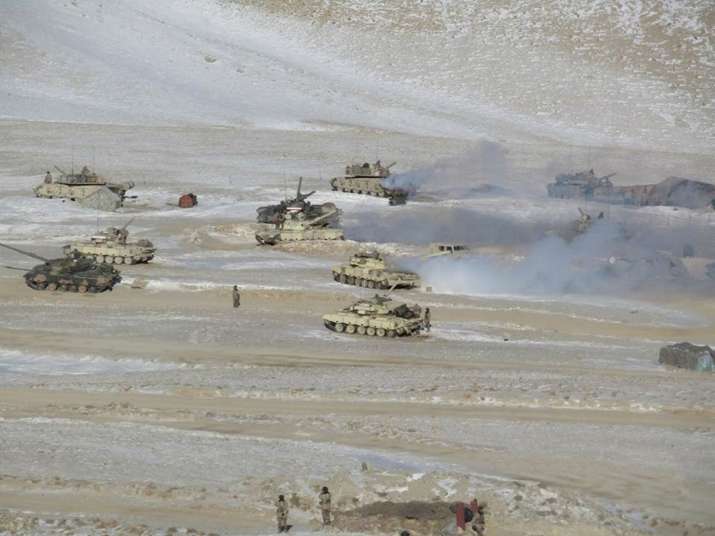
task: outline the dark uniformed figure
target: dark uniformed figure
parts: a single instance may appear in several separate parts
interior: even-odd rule
[[[233,307],[237,309],[240,305],[240,293],[236,285],[234,285],[233,288],[232,292],[233,300]]]
[[[44,183],[48,184],[52,183],[52,176],[50,172],[51,171],[47,171],[44,179]]]
[[[428,332],[431,330],[431,315],[430,308],[426,306],[425,310],[424,319],[425,330]]]
[[[284,495],[279,495],[278,500],[276,504],[276,514],[278,530],[279,533],[284,532],[288,532],[289,528],[288,523],[288,511],[289,513],[288,505],[285,500]]]
[[[321,492],[319,495],[319,503],[322,515],[322,521],[324,526],[331,525],[331,495],[327,487],[323,487]]]

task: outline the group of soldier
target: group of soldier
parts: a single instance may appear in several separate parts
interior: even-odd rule
[[[290,525],[288,523],[289,508],[284,496],[285,495],[280,494],[276,503],[276,514],[278,531],[279,533],[286,532],[290,529]],[[331,525],[331,495],[328,489],[325,485],[318,496],[318,501],[322,516],[322,523],[324,527]]]

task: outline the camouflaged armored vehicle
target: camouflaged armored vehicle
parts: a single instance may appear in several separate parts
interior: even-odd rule
[[[43,198],[63,198],[78,202],[83,205],[106,210],[114,210],[123,204],[128,190],[134,187],[134,183],[130,181],[125,183],[112,183],[88,169],[85,165],[79,173],[66,173],[59,168],[60,175],[54,178],[48,170],[43,183],[33,189],[36,196]]]
[[[264,222],[268,221],[273,224],[273,228],[257,232],[255,236],[258,243],[264,245],[274,245],[282,241],[340,240],[344,239],[344,232],[338,227],[341,211],[332,203],[326,203],[319,205],[312,205],[304,199],[313,193],[307,194],[301,199],[300,191],[302,183],[302,177],[299,181],[297,197],[282,204],[258,208],[258,222]]]
[[[131,264],[146,263],[153,259],[156,250],[151,241],[143,239],[129,243],[127,228],[131,221],[121,228],[109,227],[102,232],[90,237],[88,241],[77,241],[63,247],[63,251],[68,257],[78,253],[83,256],[92,257],[97,263],[118,264]]]
[[[417,335],[425,326],[425,313],[419,305],[408,305],[404,303],[393,301],[390,297],[376,295],[372,298],[360,300],[337,313],[327,314],[322,317],[325,327],[335,332],[370,336],[391,337]]]
[[[330,182],[331,186],[334,191],[341,191],[389,198],[391,205],[403,204],[407,201],[408,192],[398,188],[391,188],[385,185],[384,180],[390,176],[390,168],[396,164],[396,162],[384,167],[379,160],[373,164],[366,162],[362,164],[351,164],[346,166],[344,177],[333,177]]]
[[[306,199],[315,193],[315,190],[305,194],[301,193],[303,178],[300,176],[295,198],[287,199],[275,205],[262,206],[257,209],[257,222],[276,225],[282,222],[289,213],[295,213],[300,212],[309,217],[318,217],[324,214],[323,205],[313,205]]]
[[[380,253],[376,251],[364,251],[352,256],[348,264],[337,266],[332,269],[333,276],[335,281],[345,284],[369,288],[389,289],[394,288],[412,288],[420,286],[420,280],[417,274],[410,272],[389,269]]]
[[[87,293],[97,293],[112,289],[121,279],[120,273],[110,265],[97,263],[93,259],[75,254],[73,256],[56,259],[47,259],[38,255],[1,243],[0,246],[44,262],[25,273],[24,277],[27,285],[34,290],[42,290]],[[25,271],[24,268],[6,267],[15,270]]]
[[[596,176],[593,169],[592,170],[568,174],[560,174],[555,177],[554,183],[548,184],[547,189],[548,195],[553,198],[568,199],[579,199],[594,200],[608,202],[612,202],[614,197],[618,195],[613,184],[610,179],[616,173],[601,177]]]

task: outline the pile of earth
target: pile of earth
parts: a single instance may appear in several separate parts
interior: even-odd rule
[[[399,534],[403,530],[408,530],[414,536],[431,535],[438,534],[454,518],[454,514],[449,510],[452,503],[437,501],[432,502],[422,501],[396,502],[387,501],[371,503],[356,509],[336,514],[334,523],[337,528],[350,532],[375,532]]]

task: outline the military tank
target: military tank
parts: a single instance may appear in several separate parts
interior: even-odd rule
[[[110,264],[96,263],[93,259],[82,256],[76,253],[69,257],[54,259],[47,259],[38,255],[1,243],[0,246],[44,262],[24,273],[26,285],[35,290],[43,290],[88,293],[97,293],[112,289],[121,279],[120,273]],[[8,267],[11,269],[25,271],[25,268]]]
[[[337,313],[327,314],[322,317],[325,327],[335,332],[370,336],[389,337],[408,336],[417,335],[425,326],[425,313],[419,305],[408,305],[404,303],[396,302],[386,296],[376,295],[372,298],[360,300]]]
[[[387,166],[383,166],[379,160],[373,164],[366,162],[362,164],[350,164],[346,166],[344,177],[335,177],[331,179],[330,183],[333,190],[338,191],[348,192],[388,198],[391,205],[405,204],[409,193],[405,190],[397,188],[389,188],[384,184],[384,180],[390,176],[390,169],[397,163],[394,162]]]
[[[376,251],[362,251],[352,256],[349,263],[337,266],[332,269],[334,280],[341,283],[363,287],[384,289],[397,288],[413,288],[420,285],[420,280],[417,274],[405,271],[390,270],[381,254]]]
[[[302,182],[302,177],[299,181],[297,198],[280,204],[258,208],[258,221],[262,223],[272,223],[274,228],[260,231],[255,234],[256,241],[262,245],[274,245],[282,241],[339,240],[344,239],[344,232],[338,227],[341,211],[332,203],[326,203],[318,205],[312,205],[304,199],[313,193],[304,195],[300,193]]]
[[[323,205],[312,205],[307,199],[315,193],[315,190],[305,194],[301,193],[303,178],[300,176],[295,198],[282,200],[279,204],[263,206],[257,209],[257,222],[276,225],[281,223],[289,213],[301,212],[309,217],[317,217],[323,214]]]
[[[611,180],[615,173],[601,177],[596,176],[594,169],[572,173],[560,174],[556,176],[554,182],[547,185],[547,192],[549,197],[563,199],[579,199],[594,200],[610,202],[616,194],[615,188]]]
[[[58,167],[59,176],[55,177],[48,171],[44,179],[43,183],[33,188],[35,195],[42,198],[66,198],[94,208],[104,208],[113,210],[122,205],[126,197],[126,192],[135,186],[134,182],[118,183],[112,183],[92,171],[85,165],[79,173],[67,173]]]
[[[71,256],[77,253],[83,256],[92,257],[97,263],[118,264],[131,264],[146,263],[153,259],[156,250],[151,241],[144,239],[132,242],[128,242],[128,233],[127,228],[133,220],[131,220],[121,228],[109,227],[103,231],[90,237],[88,241],[78,241],[64,246],[63,251],[66,256]]]

